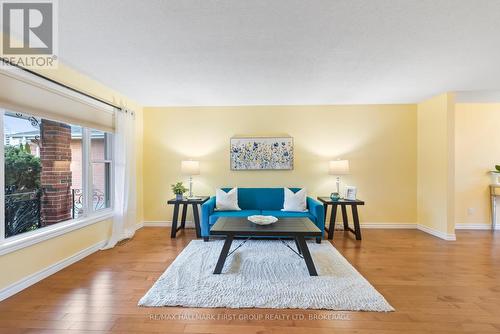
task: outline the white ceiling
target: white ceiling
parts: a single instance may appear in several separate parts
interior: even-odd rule
[[[455,98],[456,103],[500,103],[500,91],[457,91]]]
[[[240,0],[179,0],[175,1],[101,0],[59,0],[59,52],[62,61],[147,106],[186,105],[266,105],[372,103],[412,103],[441,92],[459,90],[500,90],[500,0],[494,0]]]

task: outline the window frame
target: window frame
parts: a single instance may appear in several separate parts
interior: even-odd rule
[[[114,161],[113,148],[111,148],[111,161],[105,161],[110,163],[110,207],[95,212],[89,202],[89,198],[92,198],[93,189],[92,182],[92,165],[90,141],[90,133],[92,129],[81,125],[82,131],[82,183],[83,205],[83,215],[77,218],[68,220],[32,231],[27,232],[6,238],[5,235],[5,177],[4,138],[4,123],[5,109],[0,108],[0,137],[2,141],[0,148],[0,256],[44,241],[70,232],[112,218],[114,209]],[[110,134],[112,144],[114,140],[114,132],[102,131]],[[28,112],[16,111],[25,114],[32,115]],[[58,121],[50,118],[42,117],[49,120]]]
[[[104,149],[109,151],[105,153],[105,159],[92,160],[92,154],[91,133],[92,129],[87,129],[88,131],[87,135],[89,140],[88,147],[89,152],[88,153],[89,165],[88,170],[89,176],[88,181],[88,199],[93,198],[93,164],[109,164],[109,179],[110,177],[109,183],[104,186],[109,186],[109,197],[110,207],[97,210],[91,204],[88,211],[92,213],[103,212],[104,210],[113,209],[114,197],[114,148],[113,146],[114,142],[114,138],[113,133],[107,132],[108,131],[98,130],[105,134],[105,144]],[[107,134],[111,134],[111,136],[106,136]]]

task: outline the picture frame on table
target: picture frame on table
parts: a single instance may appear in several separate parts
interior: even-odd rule
[[[348,200],[356,200],[357,198],[357,187],[353,186],[346,186],[345,189],[345,199]]]

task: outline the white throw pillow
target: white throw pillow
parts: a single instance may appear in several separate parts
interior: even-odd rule
[[[300,190],[295,193],[288,188],[284,188],[284,202],[282,211],[303,212],[307,212],[307,201],[306,203],[307,193],[305,188]]]
[[[238,205],[238,188],[234,188],[227,192],[221,189],[216,189],[216,210],[225,211],[237,211],[241,210]]]

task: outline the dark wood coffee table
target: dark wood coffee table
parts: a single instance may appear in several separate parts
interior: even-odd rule
[[[297,248],[304,260],[311,276],[316,276],[318,275],[304,237],[321,237],[322,233],[320,229],[307,218],[280,218],[276,223],[268,225],[257,225],[251,222],[245,217],[220,217],[210,230],[210,235],[216,235],[225,236],[225,241],[213,274],[220,274],[222,270],[230,249],[233,239],[238,236],[245,237],[294,237]]]

